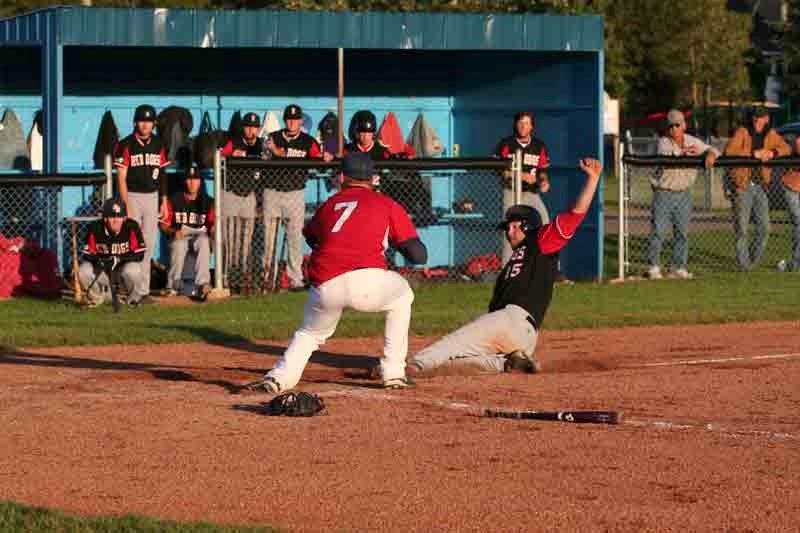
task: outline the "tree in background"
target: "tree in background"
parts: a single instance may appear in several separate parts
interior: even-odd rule
[[[792,100],[797,101],[800,97],[800,0],[788,0],[788,19],[784,28],[781,40],[784,60],[784,90]]]

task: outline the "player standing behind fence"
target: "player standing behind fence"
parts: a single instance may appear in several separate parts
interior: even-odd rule
[[[141,276],[137,292],[143,295],[141,303],[152,303],[150,296],[150,265],[153,249],[157,244],[159,219],[165,219],[168,182],[162,169],[169,164],[162,139],[153,133],[156,116],[155,109],[149,105],[141,105],[136,108],[134,115],[134,132],[117,143],[114,152],[114,164],[117,169],[117,179],[120,198],[127,207],[128,217],[136,221],[140,227],[148,245],[144,253]],[[162,204],[159,208],[159,198]]]
[[[414,385],[405,375],[405,362],[408,346],[408,332],[414,295],[406,280],[396,272],[388,271],[385,256],[386,246],[393,245],[410,263],[421,264],[427,262],[427,252],[405,210],[398,203],[373,190],[376,177],[373,161],[365,154],[347,154],[342,163],[342,190],[330,198],[320,207],[304,231],[307,241],[313,250],[308,268],[311,285],[302,323],[294,335],[285,353],[272,370],[252,386],[273,394],[293,387],[298,383],[311,354],[333,334],[344,309],[349,308],[364,312],[386,312],[384,353],[380,363],[383,385],[387,388],[404,388]]]
[[[672,226],[673,234],[671,272],[677,278],[688,279],[692,277],[688,270],[688,235],[692,204],[692,186],[696,180],[698,173],[697,168],[660,168],[650,179],[653,191],[651,229],[649,241],[649,261],[648,278],[653,279],[662,279],[660,263],[663,240],[666,233]],[[672,109],[667,114],[668,128],[667,135],[659,138],[658,147],[658,155],[680,157],[705,157],[705,168],[711,168],[720,154],[717,149],[686,133],[686,122],[683,114],[680,110]]]
[[[109,199],[102,205],[102,219],[89,225],[87,242],[83,251],[83,260],[79,267],[79,280],[84,290],[88,291],[89,305],[95,306],[111,300],[110,288],[113,276],[119,276],[125,287],[130,305],[138,305],[147,293],[140,292],[143,262],[146,246],[140,227],[134,220],[130,219],[124,203],[116,199]]]
[[[488,312],[416,354],[410,362],[407,371],[412,377],[416,372],[429,371],[452,361],[474,366],[488,372],[537,372],[541,369],[534,353],[540,328],[551,301],[556,278],[559,252],[574,235],[590,206],[599,182],[602,167],[599,161],[584,158],[579,167],[586,173],[587,179],[572,209],[557,216],[553,222],[542,226],[539,213],[532,207],[525,205],[512,206],[506,212],[504,221],[499,225],[514,251],[496,281]]]
[[[183,282],[183,272],[186,258],[189,253],[194,254],[194,288],[192,296],[196,300],[205,301],[210,291],[210,239],[215,221],[215,216],[213,200],[205,194],[201,177],[196,168],[188,167],[184,177],[185,189],[174,194],[167,201],[166,217],[161,223],[162,229],[170,238],[170,266],[168,274],[168,296],[181,294]]]
[[[800,169],[791,169],[786,172],[782,179],[782,188],[787,207],[793,226],[791,255],[789,260],[781,260],[778,264],[778,270],[785,271],[800,271]],[[800,155],[800,136],[794,140],[794,156]]]
[[[262,183],[262,169],[242,170],[234,177],[228,172],[222,193],[220,218],[224,232],[225,259],[224,263],[229,285],[232,268],[236,266],[242,269],[243,279],[238,280],[244,285],[245,292],[249,292],[251,283],[250,274],[250,252],[253,238],[257,205],[256,192]],[[269,155],[265,147],[265,140],[257,135],[262,124],[256,112],[247,112],[242,119],[242,135],[229,140],[220,153],[224,157],[259,159],[267,159]]]
[[[305,188],[308,171],[304,169],[276,169],[274,173],[268,178],[266,188],[263,194],[263,207],[264,227],[269,228],[274,218],[287,219],[286,234],[288,244],[288,275],[291,289],[302,289],[304,285],[302,270],[302,230],[305,218]],[[328,162],[334,158],[331,154],[323,153],[317,141],[310,135],[301,131],[303,120],[302,108],[293,104],[285,108],[283,116],[286,128],[269,134],[267,145],[275,159],[323,159]],[[269,268],[270,258],[265,256],[265,269]]]
[[[535,128],[535,120],[531,112],[519,112],[514,116],[513,135],[500,140],[495,150],[495,156],[506,159],[513,158],[517,150],[522,150],[522,196],[519,200],[521,204],[532,206],[538,212],[543,224],[549,223],[549,216],[547,208],[541,198],[540,193],[547,193],[550,188],[549,177],[547,171],[550,165],[548,153],[544,142],[533,136]],[[503,200],[503,212],[514,204],[513,183],[512,175],[509,171],[504,177]],[[503,244],[502,262],[506,263],[511,255],[511,247],[504,239]]]
[[[751,270],[756,266],[765,252],[770,229],[768,191],[773,169],[767,167],[757,168],[735,168],[730,170],[732,201],[736,239],[735,247],[737,263],[742,270]],[[769,126],[769,111],[765,108],[759,107],[754,110],[749,125],[738,128],[724,149],[724,155],[750,157],[765,161],[778,157],[789,156],[791,149],[783,138]],[[753,241],[748,243],[747,231],[752,217],[755,227],[755,235]]]

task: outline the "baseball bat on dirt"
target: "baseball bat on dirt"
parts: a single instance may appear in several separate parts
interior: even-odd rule
[[[504,410],[487,408],[484,413],[484,416],[492,418],[501,418],[554,421],[573,423],[587,423],[616,425],[621,423],[623,419],[623,413],[616,411],[539,411],[517,410]]]
[[[79,267],[77,245],[77,236],[76,223],[71,220],[71,234],[72,256],[72,282],[74,294],[74,301],[79,304],[82,302],[82,291],[79,279]]]

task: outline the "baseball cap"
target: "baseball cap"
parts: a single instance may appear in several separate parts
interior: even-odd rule
[[[125,203],[120,200],[115,198],[107,199],[102,206],[102,214],[103,218],[123,217],[127,217],[127,211]]]
[[[667,121],[668,125],[685,125],[685,117],[683,113],[679,110],[675,109],[671,109],[667,115]]]
[[[753,112],[753,116],[756,117],[767,117],[769,116],[769,112],[767,108],[762,106],[758,106],[754,108]]]
[[[242,126],[251,126],[260,127],[261,125],[259,116],[253,112],[247,112],[242,119]]]
[[[191,179],[201,179],[201,177],[197,167],[191,166],[186,169],[184,176],[185,181],[186,180]]]
[[[303,115],[302,110],[298,105],[294,104],[289,104],[285,109],[283,115],[284,120],[295,119],[303,119]]]
[[[154,122],[156,119],[156,115],[155,108],[150,105],[140,105],[135,109],[134,118],[134,122],[147,122],[145,121]]]
[[[509,223],[517,221],[528,221],[529,230],[538,228],[542,225],[541,218],[537,211],[532,206],[518,204],[509,207],[505,214],[504,221],[498,224],[497,229],[502,230],[506,230],[509,224]]]
[[[359,180],[366,180],[372,178],[376,173],[373,162],[369,155],[364,153],[348,153],[344,158],[342,164],[342,173],[349,178]]]

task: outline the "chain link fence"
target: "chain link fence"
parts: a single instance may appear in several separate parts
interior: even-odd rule
[[[621,228],[619,232],[620,276],[681,277],[739,270],[767,269],[800,270],[800,171],[800,159],[778,159],[763,164],[756,160],[724,157],[717,160],[713,168],[705,169],[702,159],[626,156],[623,161],[623,176],[620,186]]]
[[[71,277],[73,266],[73,242],[78,246],[85,242],[87,229],[106,193],[107,181],[105,175],[64,175],[52,176],[30,175],[0,176],[0,297],[24,294],[55,295],[61,288],[61,282]],[[91,188],[87,200],[75,213],[75,217],[63,218],[63,193],[66,187],[80,187]]]
[[[303,263],[310,251],[301,235],[302,226],[325,200],[339,190],[339,162],[326,163],[306,160],[286,161],[228,158],[220,162],[219,237],[215,252],[223,259],[222,282],[231,292],[248,295],[300,287],[304,284]],[[511,162],[498,160],[438,159],[431,160],[390,161],[375,163],[381,180],[379,191],[400,203],[410,215],[429,251],[429,264],[419,268],[406,265],[402,257],[391,249],[386,253],[391,267],[412,278],[431,280],[486,280],[500,270],[501,235],[494,229],[503,212],[503,174],[510,172]]]

